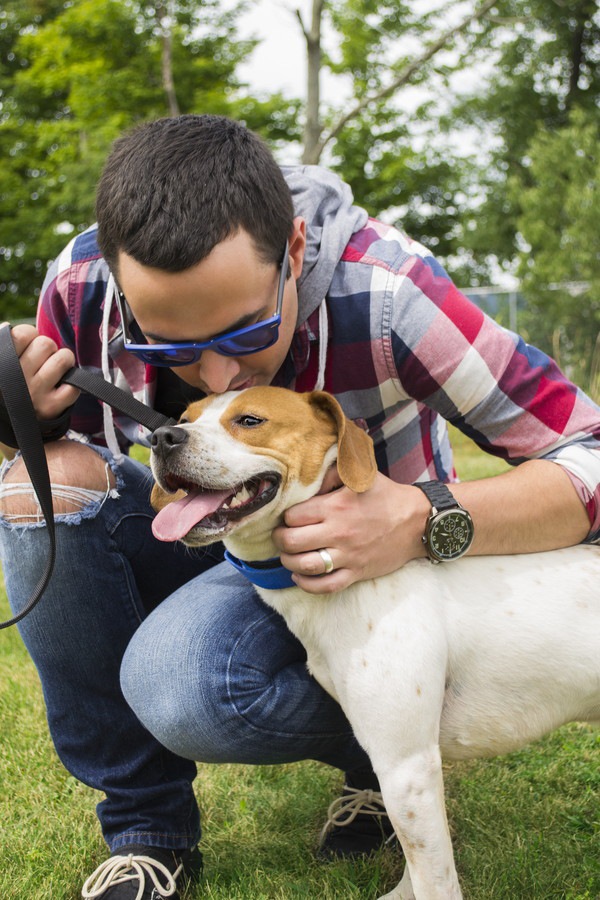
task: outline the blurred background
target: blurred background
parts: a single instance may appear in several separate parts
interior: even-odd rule
[[[114,138],[132,125],[164,115],[210,112],[240,118],[267,140],[280,162],[319,163],[333,168],[352,185],[357,204],[423,242],[440,258],[458,285],[485,310],[552,354],[573,378],[598,399],[600,301],[599,190],[600,13],[594,0],[299,0],[297,4],[267,0],[155,0],[4,0],[0,15],[0,317],[14,321],[32,318],[47,265],[73,236],[93,222],[95,183]]]

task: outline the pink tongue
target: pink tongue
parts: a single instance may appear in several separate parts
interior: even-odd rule
[[[225,491],[192,492],[181,499],[170,503],[159,512],[153,521],[152,530],[155,537],[159,540],[167,542],[181,539],[197,524],[206,516],[218,509],[228,497],[232,496],[232,491]]]

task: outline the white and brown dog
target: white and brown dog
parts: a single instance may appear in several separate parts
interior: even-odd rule
[[[434,566],[424,560],[415,560],[390,575],[358,583],[337,594],[310,596],[298,588],[258,589],[264,601],[281,613],[306,648],[310,672],[344,709],[379,778],[385,803],[408,863],[400,884],[385,897],[396,900],[454,900],[461,897],[445,812],[441,760],[492,756],[514,750],[569,721],[600,721],[600,549],[584,546],[546,553],[505,557],[464,558],[449,565]],[[281,389],[259,387],[208,398],[190,406],[178,425],[156,431],[151,464],[156,481],[152,502],[160,511],[153,526],[157,537],[197,546],[223,540],[228,550],[242,561],[267,560],[277,554],[270,534],[288,508],[316,494],[330,465],[336,460],[341,479],[352,491],[367,491],[376,473],[371,439],[344,415],[334,398],[322,392],[296,394]]]

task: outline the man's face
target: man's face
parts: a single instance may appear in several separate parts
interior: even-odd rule
[[[119,283],[136,320],[149,343],[201,342],[270,317],[275,313],[279,267],[262,261],[250,236],[243,230],[217,245],[200,263],[181,272],[172,273],[142,265],[123,252],[118,255]],[[209,394],[269,384],[281,366],[289,349],[296,325],[298,306],[296,282],[301,272],[305,245],[304,220],[294,219],[294,231],[290,240],[289,255],[292,277],[286,280],[278,339],[274,345],[257,353],[236,357],[227,357],[210,350],[204,351],[197,363],[172,369],[183,381]]]

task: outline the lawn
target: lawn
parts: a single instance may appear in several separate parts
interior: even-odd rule
[[[586,726],[570,725],[538,743],[502,759],[445,765],[447,800],[459,872],[466,900],[598,900],[600,896],[600,733]],[[201,766],[196,786],[203,813],[205,880],[188,891],[184,900],[359,900],[373,900],[397,881],[402,867],[396,854],[388,850],[367,863],[317,864],[312,853],[327,806],[341,784],[338,774],[315,762],[276,767]],[[58,762],[47,733],[39,683],[15,628],[0,633],[0,877],[0,897],[12,900],[76,900],[83,881],[106,855],[93,812],[100,796],[71,777]],[[479,477],[501,471],[503,466],[453,434],[460,477]],[[0,614],[5,619],[9,610],[0,584]]]

